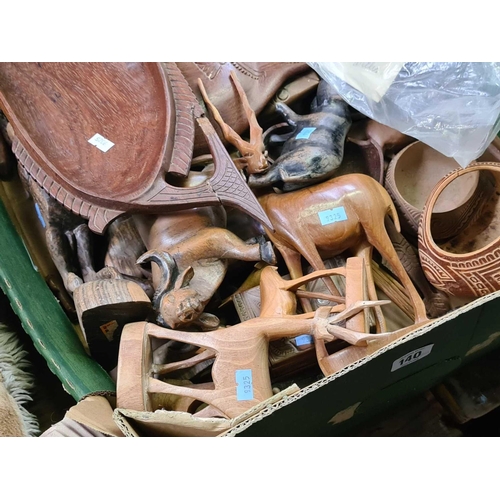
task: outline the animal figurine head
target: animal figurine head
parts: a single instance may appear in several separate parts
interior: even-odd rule
[[[156,322],[163,326],[174,329],[181,329],[193,324],[199,326],[204,330],[212,329],[218,327],[218,320],[214,315],[203,313],[204,303],[199,293],[188,285],[195,274],[191,266],[181,272],[172,256],[166,252],[155,250],[144,253],[137,261],[139,265],[150,261],[156,263],[162,271],[162,277],[153,297],[153,306],[157,314]]]
[[[324,80],[320,80],[317,89],[315,98],[311,101],[310,109],[312,113],[322,111],[326,109],[337,114],[346,119],[350,120],[349,106],[328,82]]]

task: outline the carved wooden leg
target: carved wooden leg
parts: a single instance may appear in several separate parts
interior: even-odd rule
[[[291,278],[294,279],[301,278],[303,274],[301,254],[286,247],[275,241],[274,244],[283,257],[290,273]],[[303,255],[307,255],[306,259],[309,263],[316,271],[327,270],[313,243],[311,245],[307,245],[307,248],[303,248]],[[340,296],[341,294],[331,279],[324,279],[324,282],[328,289],[333,295]],[[311,312],[312,308],[309,301],[306,299],[300,298],[302,307],[305,312]],[[306,237],[304,241],[308,240]]]
[[[373,247],[368,242],[364,242],[359,245],[355,252],[356,256],[363,258],[365,268],[366,284],[369,300],[375,301],[378,299],[372,270],[372,259]],[[374,310],[376,321],[377,331],[378,333],[387,331],[387,328],[384,315],[380,307],[375,307]]]
[[[345,299],[346,309],[351,304],[365,300],[366,278],[366,270],[367,265],[365,259],[361,257],[355,257],[353,258],[348,258],[346,262],[346,290]],[[347,320],[346,327],[353,331],[367,333],[369,332],[369,325],[367,313],[364,309],[357,314]],[[370,297],[371,300],[376,300],[376,298]]]
[[[215,352],[211,350],[207,349],[198,354],[195,355],[190,358],[183,360],[159,365],[155,364],[153,367],[153,372],[157,375],[163,375],[178,370],[189,368],[200,362],[206,360],[215,358]]]
[[[45,235],[49,252],[62,278],[66,290],[72,295],[75,289],[83,283],[83,281],[78,275],[77,267],[73,264],[74,257],[68,240],[65,234],[63,234],[59,228],[48,226],[47,227]]]
[[[374,246],[387,261],[407,291],[413,304],[415,312],[415,323],[419,323],[427,321],[427,317],[424,303],[400,261],[384,226],[382,231],[377,231],[377,234],[373,234],[371,228],[365,227],[365,231],[369,242]]]
[[[148,393],[165,394],[171,394],[185,397],[211,405],[218,409],[227,417],[229,417],[224,408],[220,408],[217,404],[218,400],[223,400],[229,397],[229,393],[233,391],[226,389],[219,390],[215,389],[203,389],[198,387],[186,386],[180,386],[161,381],[154,378],[150,378],[147,382],[147,389]],[[238,416],[238,413],[230,415],[233,417]]]
[[[79,264],[84,282],[94,281],[97,277],[93,265],[91,251],[91,237],[90,230],[87,224],[85,223],[76,227],[73,231],[75,237]]]
[[[150,341],[145,331],[147,323],[143,322],[137,322],[126,325],[123,329],[120,344],[117,368],[117,382],[116,386],[117,392],[117,408],[123,408],[140,411],[152,411],[151,404],[147,392],[146,377],[149,376],[150,367],[152,363],[152,350]]]
[[[276,264],[276,257],[273,250],[271,242],[263,239],[255,244],[247,244],[233,233],[229,230],[221,229],[218,231],[211,231],[210,238],[218,245],[222,244],[225,248],[225,252],[221,256],[221,258],[229,258],[247,261],[263,261],[272,265]]]

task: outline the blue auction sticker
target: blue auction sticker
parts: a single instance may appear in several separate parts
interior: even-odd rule
[[[313,337],[310,335],[300,335],[302,336],[295,337],[295,342],[297,346],[308,345],[313,343]]]
[[[236,370],[235,375],[236,375],[237,393],[237,401],[248,401],[254,399],[253,390],[252,369],[245,369],[243,370]]]
[[[343,206],[335,208],[318,212],[319,220],[320,218],[321,225],[327,225],[333,223],[348,220],[347,215],[345,210]]]
[[[297,134],[295,138],[298,139],[309,139],[310,135],[317,129],[314,127],[307,127],[305,128],[304,128]]]

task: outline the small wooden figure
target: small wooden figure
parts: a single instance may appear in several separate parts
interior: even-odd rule
[[[250,143],[246,142],[224,122],[216,107],[210,102],[201,82],[199,84],[204,98],[222,129],[224,137],[239,150],[247,168],[249,186],[256,189],[273,186],[285,192],[295,190],[321,181],[331,177],[342,162],[345,139],[351,123],[348,106],[340,97],[333,92],[333,88],[325,81],[319,82],[317,94],[311,108],[311,115],[299,116],[284,103],[276,103],[276,108],[284,117],[294,130],[280,141],[285,141],[280,157],[270,167],[262,138],[263,133],[249,104],[244,91],[237,81],[236,76],[231,74],[250,124]]]
[[[366,312],[368,307],[385,305],[391,303],[388,301],[368,302],[364,300],[365,288],[366,288],[363,261],[359,258],[348,258],[344,270],[338,269],[339,273],[344,273],[346,277],[346,289],[344,309],[332,318],[328,314],[326,308],[316,316],[318,322],[317,327],[321,333],[314,336],[314,340],[317,360],[323,375],[328,376],[338,372],[350,364],[363,358],[395,340],[415,330],[417,326],[413,326],[397,330],[393,332],[385,332],[370,335],[369,331]],[[339,338],[352,345],[329,354],[325,342],[333,341]],[[346,319],[346,328],[338,324]]]
[[[140,263],[153,262],[159,266],[153,268],[153,284],[156,290],[154,302],[159,314],[159,323],[174,329],[186,327],[194,323],[204,329],[212,329],[218,327],[218,319],[213,315],[202,312],[224,279],[228,265],[228,259],[237,259],[247,261],[263,261],[274,265],[276,259],[271,242],[261,237],[257,243],[247,244],[226,228],[226,213],[224,207],[203,207],[175,212],[155,217],[145,216],[136,216],[137,229],[149,251],[140,258]],[[207,172],[192,172],[188,178],[187,183],[207,177]]]
[[[246,168],[247,174],[257,174],[262,173],[268,170],[267,151],[264,150],[264,146],[262,138],[262,129],[259,125],[254,112],[250,106],[246,95],[236,76],[235,71],[231,71],[230,76],[240,98],[245,114],[250,125],[250,142],[244,141],[230,126],[225,123],[216,107],[211,103],[201,79],[197,81],[204,100],[222,130],[224,138],[231,144],[235,146],[241,154],[241,158],[234,160],[242,168]]]
[[[289,318],[255,318],[231,327],[209,332],[189,332],[166,329],[150,323],[140,322],[127,325],[123,330],[118,361],[117,396],[117,407],[150,411],[154,409],[151,402],[150,393],[164,393],[190,397],[219,409],[226,418],[233,418],[272,396],[272,391],[268,363],[268,342],[287,336],[295,336],[312,333],[313,321],[307,319]],[[178,341],[192,344],[212,350],[216,353],[216,358],[212,371],[215,390],[204,390],[172,385],[151,377],[151,337]]]
[[[308,90],[313,84],[317,85],[317,76],[305,62],[175,62],[177,66],[198,99],[202,102],[202,96],[197,81],[201,79],[207,92],[226,123],[238,134],[243,134],[248,127],[243,107],[237,100],[238,95],[230,73],[235,73],[247,97],[251,107],[258,116],[269,105],[276,93],[283,89],[285,83],[285,91],[293,102],[299,100],[302,94],[300,90],[305,86]],[[194,156],[202,155],[210,152],[200,130],[196,130],[194,140]],[[305,75],[309,75],[313,83],[302,84],[298,92],[296,87],[287,88]],[[213,126],[218,124],[213,120]]]

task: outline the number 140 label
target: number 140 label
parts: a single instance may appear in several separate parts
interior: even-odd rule
[[[395,371],[407,365],[418,361],[428,355],[432,350],[434,344],[431,344],[426,346],[410,352],[399,358],[393,362],[391,372]]]

